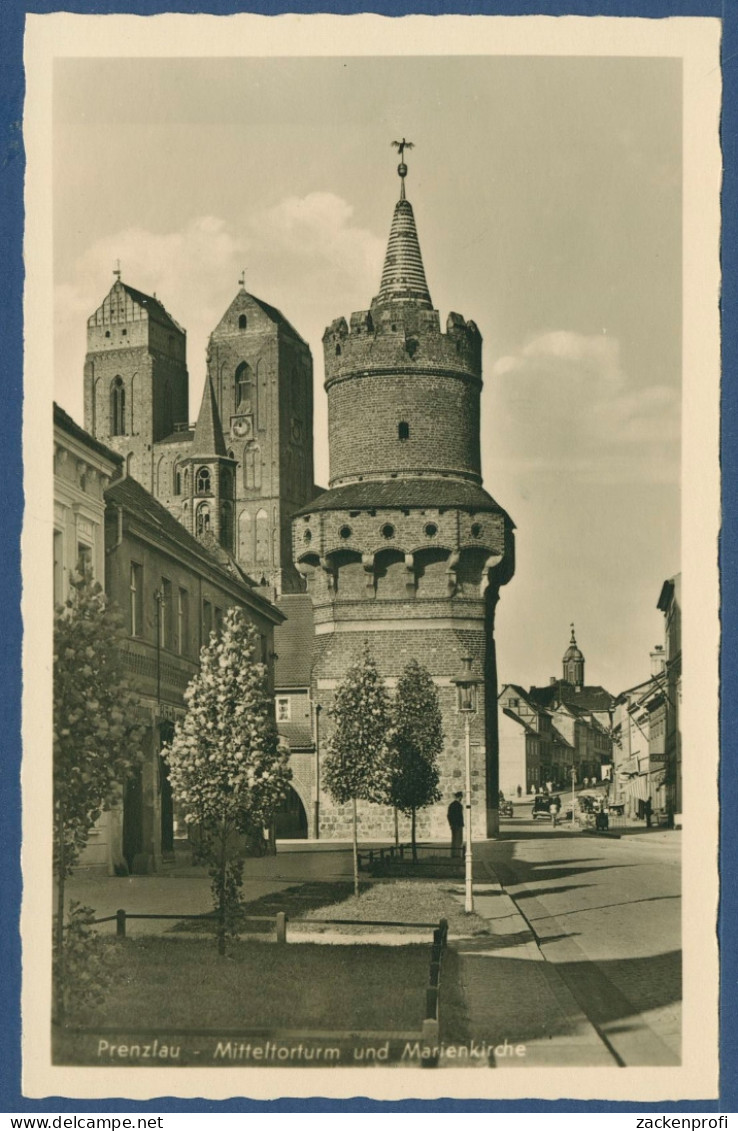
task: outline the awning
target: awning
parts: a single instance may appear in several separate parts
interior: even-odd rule
[[[649,775],[645,774],[641,774],[628,781],[625,786],[625,795],[628,799],[647,801],[650,795],[649,780]]]

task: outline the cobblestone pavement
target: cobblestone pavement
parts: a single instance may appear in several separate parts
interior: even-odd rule
[[[527,924],[542,958],[551,966],[618,1063],[630,1065],[679,1064],[681,1041],[681,903],[680,834],[661,832],[619,840],[577,834],[524,820],[515,820],[504,826],[502,839],[480,845],[478,869],[497,879]]]

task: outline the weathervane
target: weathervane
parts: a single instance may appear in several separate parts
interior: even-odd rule
[[[240,286],[245,288],[245,268],[242,268],[241,275],[238,281]]]
[[[404,161],[404,153],[405,149],[412,149],[415,144],[409,141],[404,138],[400,141],[394,141],[390,144],[399,151],[400,163],[397,170],[401,180],[401,199],[405,200],[405,178],[408,171],[407,166]]]
[[[115,268],[113,273],[116,277],[118,281],[120,281],[121,275],[120,259],[117,259]]]

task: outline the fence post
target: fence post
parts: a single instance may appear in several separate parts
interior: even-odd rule
[[[118,909],[116,912],[116,934],[118,938],[126,938],[126,913],[125,909]]]
[[[286,943],[286,931],[287,917],[285,912],[277,912],[276,917],[276,939],[277,943]]]

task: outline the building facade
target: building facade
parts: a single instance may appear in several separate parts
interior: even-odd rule
[[[330,733],[325,713],[348,666],[367,641],[391,692],[408,660],[415,657],[430,670],[440,695],[445,736],[440,785],[445,803],[419,813],[419,835],[447,836],[445,808],[453,793],[464,786],[464,724],[457,711],[455,679],[466,656],[472,659],[472,674],[481,681],[477,715],[471,720],[473,829],[476,836],[494,835],[498,826],[498,732],[494,616],[500,589],[512,576],[514,567],[513,523],[482,486],[480,456],[481,335],[475,323],[452,312],[443,331],[428,290],[412,206],[403,192],[407,167],[400,164],[401,196],[395,207],[379,291],[370,308],[333,321],[324,334],[325,384],[328,399],[330,488],[298,511],[292,525],[293,556],[313,603],[315,634],[312,665],[312,692],[315,705],[322,709],[324,736]],[[348,835],[351,826],[350,807],[338,807],[320,792],[320,835]],[[376,806],[359,805],[361,835],[392,835],[393,811]]]
[[[138,697],[138,721],[144,728],[142,741],[143,763],[125,787],[122,806],[104,816],[109,868],[121,872],[155,872],[174,849],[175,817],[166,765],[161,755],[162,745],[171,739],[175,721],[185,714],[184,690],[198,670],[200,649],[220,629],[225,609],[234,606],[242,609],[259,634],[259,661],[266,664],[273,689],[273,629],[284,617],[255,587],[212,538],[209,545],[194,538],[155,498],[128,475],[114,482],[105,493],[106,590],[110,599],[123,613],[125,628],[124,663]]]
[[[290,524],[292,513],[314,496],[312,359],[308,346],[277,309],[240,289],[210,337],[202,402],[197,422],[189,425],[189,383],[186,355],[186,334],[155,296],[149,296],[125,284],[117,271],[117,280],[87,324],[87,349],[84,377],[85,428],[123,457],[126,471],[156,497],[196,537],[211,533],[246,571],[274,593],[301,591],[301,582],[292,562]]]
[[[81,570],[90,569],[94,578],[104,585],[105,569],[104,523],[105,509],[104,493],[111,480],[121,472],[122,457],[91,437],[63,409],[54,404],[54,493],[53,578],[54,607],[62,605],[69,595],[69,576]]]

